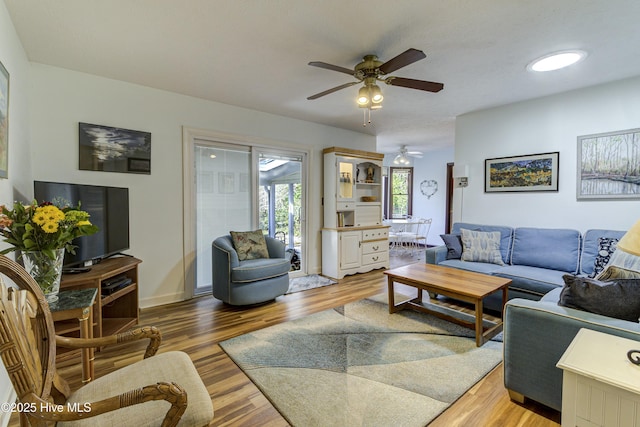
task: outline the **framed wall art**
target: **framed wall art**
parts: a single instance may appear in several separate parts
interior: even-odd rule
[[[144,174],[151,174],[151,133],[147,132],[104,126],[79,122],[79,169],[84,170],[118,172]]]
[[[9,73],[0,61],[0,178],[8,178],[8,153],[9,143],[8,139],[9,135],[8,131],[9,121]]]
[[[487,159],[485,161],[485,192],[525,192],[548,191],[558,191],[559,152],[546,153]]]
[[[640,128],[628,130],[582,136],[577,137],[577,199],[640,199]]]

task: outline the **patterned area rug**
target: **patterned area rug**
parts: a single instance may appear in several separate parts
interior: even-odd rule
[[[292,426],[424,426],[436,417],[497,365],[502,359],[502,342],[492,341],[477,349],[471,330],[426,314],[406,310],[389,315],[385,295],[381,295],[240,336],[220,343],[223,349],[260,389]]]
[[[316,288],[332,285],[337,283],[337,282],[325,277],[315,274],[311,275],[290,279],[290,285],[288,290],[286,294],[303,291]]]

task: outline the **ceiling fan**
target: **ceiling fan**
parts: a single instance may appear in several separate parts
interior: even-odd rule
[[[397,165],[407,165],[411,162],[408,157],[422,158],[423,153],[419,151],[408,151],[405,144],[400,149],[398,155],[394,158],[393,163]]]
[[[384,63],[378,60],[377,55],[365,55],[360,63],[355,66],[353,70],[339,66],[317,61],[309,62],[309,65],[317,67],[340,72],[353,76],[357,81],[343,84],[308,97],[307,100],[313,100],[359,83],[364,82],[364,86],[359,90],[358,99],[359,106],[363,108],[375,109],[380,108],[383,96],[376,82],[381,81],[389,85],[403,87],[431,92],[439,92],[445,86],[441,83],[400,77],[388,76],[388,74],[427,57],[424,52],[411,48]]]

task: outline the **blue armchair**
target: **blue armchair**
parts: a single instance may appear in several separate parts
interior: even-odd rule
[[[289,278],[288,273],[291,267],[290,256],[285,251],[285,245],[278,240],[265,235],[269,258],[252,259],[240,261],[230,235],[216,238],[212,244],[212,286],[213,296],[231,305],[248,305],[260,303],[272,300],[285,293],[289,287]]]

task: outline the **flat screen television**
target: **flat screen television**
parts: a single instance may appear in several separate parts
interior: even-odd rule
[[[129,249],[129,201],[128,188],[76,184],[39,181],[34,181],[34,197],[38,203],[60,200],[72,206],[77,206],[80,202],[80,208],[89,213],[91,223],[98,227],[98,232],[92,235],[79,237],[71,243],[76,246],[75,255],[67,252],[64,259],[64,267],[84,266],[89,263],[96,263],[105,258]]]

